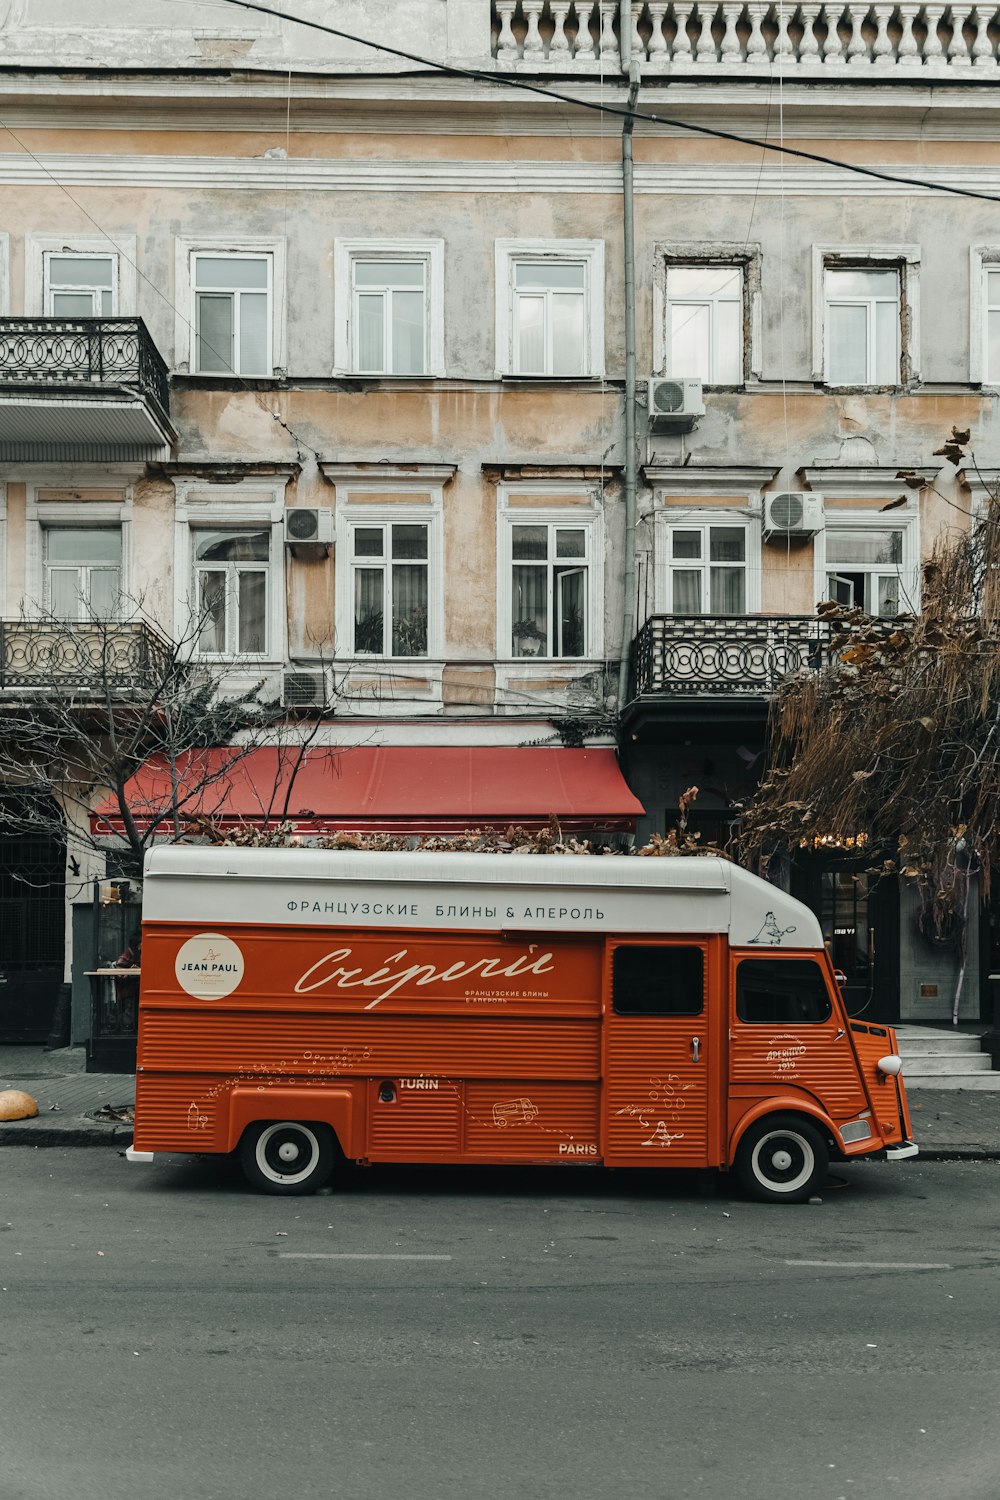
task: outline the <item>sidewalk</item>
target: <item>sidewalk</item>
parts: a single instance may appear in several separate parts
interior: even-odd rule
[[[84,1048],[67,1048],[50,1052],[41,1047],[0,1047],[0,1091],[10,1088],[22,1089],[38,1101],[39,1116],[15,1122],[0,1122],[0,1145],[115,1145],[121,1149],[133,1139],[130,1118],[115,1120],[114,1115],[132,1107],[136,1095],[133,1075],[86,1073]],[[1000,1160],[1000,1092],[918,1089],[909,1092],[913,1137],[920,1147],[920,1157],[929,1160],[972,1159]],[[95,1118],[101,1109],[109,1112],[109,1118]]]
[[[66,1146],[117,1145],[120,1149],[132,1142],[131,1120],[95,1119],[96,1112],[104,1109],[121,1113],[121,1106],[131,1110],[135,1096],[134,1075],[85,1073],[85,1050],[81,1047],[49,1051],[39,1046],[0,1046],[0,1091],[12,1088],[23,1090],[38,1102],[39,1116],[14,1122],[0,1122],[0,1145]]]

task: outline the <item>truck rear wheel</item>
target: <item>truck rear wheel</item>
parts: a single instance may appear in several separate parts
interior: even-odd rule
[[[815,1192],[825,1179],[829,1161],[827,1147],[819,1129],[795,1115],[772,1115],[759,1120],[746,1131],[737,1148],[734,1168],[743,1187],[756,1199],[772,1202],[802,1202]]]
[[[311,1194],[328,1181],[334,1165],[335,1149],[333,1133],[328,1126],[316,1122],[262,1121],[249,1126],[241,1139],[238,1151],[241,1167],[249,1183],[260,1191],[277,1195]]]

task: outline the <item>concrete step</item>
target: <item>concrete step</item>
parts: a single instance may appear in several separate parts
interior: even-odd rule
[[[951,1090],[1000,1091],[1000,1071],[979,1072],[960,1075],[954,1073],[913,1077],[907,1071],[904,1064],[904,1082],[908,1095],[917,1095],[923,1090]]]
[[[954,1028],[913,1026],[905,1024],[896,1028],[898,1049],[903,1061],[903,1077],[907,1090],[934,1089],[958,1090],[963,1089],[1000,1091],[1000,1071],[992,1071],[990,1055],[981,1051],[979,1034]]]
[[[896,1031],[900,1055],[905,1058],[914,1057],[924,1054],[943,1054],[959,1056],[980,1054],[980,1042],[978,1036],[963,1033],[931,1032],[917,1033]]]
[[[918,1077],[949,1075],[963,1076],[991,1071],[991,1061],[989,1055],[984,1053],[971,1054],[956,1057],[951,1054],[937,1054],[925,1053],[912,1056],[903,1055],[903,1075],[907,1080]]]

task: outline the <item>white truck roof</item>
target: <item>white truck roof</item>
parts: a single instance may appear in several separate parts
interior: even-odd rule
[[[815,915],[791,896],[727,861],[709,857],[634,857],[431,852],[386,852],[305,848],[264,849],[229,846],[172,845],[156,847],[146,855],[143,900],[144,921],[197,923],[204,931],[236,925],[267,925],[495,931],[666,934],[726,932],[734,945],[822,949],[822,934]]]

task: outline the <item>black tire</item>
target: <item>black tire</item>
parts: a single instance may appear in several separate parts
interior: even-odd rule
[[[819,1130],[815,1126],[795,1115],[772,1115],[759,1120],[746,1131],[738,1146],[735,1161],[736,1174],[745,1190],[760,1201],[792,1203],[803,1202],[816,1192],[825,1179],[829,1163],[828,1147]]]
[[[250,1185],[260,1191],[275,1195],[302,1195],[314,1192],[328,1181],[333,1169],[336,1153],[333,1133],[327,1125],[314,1122],[279,1121],[261,1121],[249,1126],[241,1139],[238,1152],[241,1167]]]

